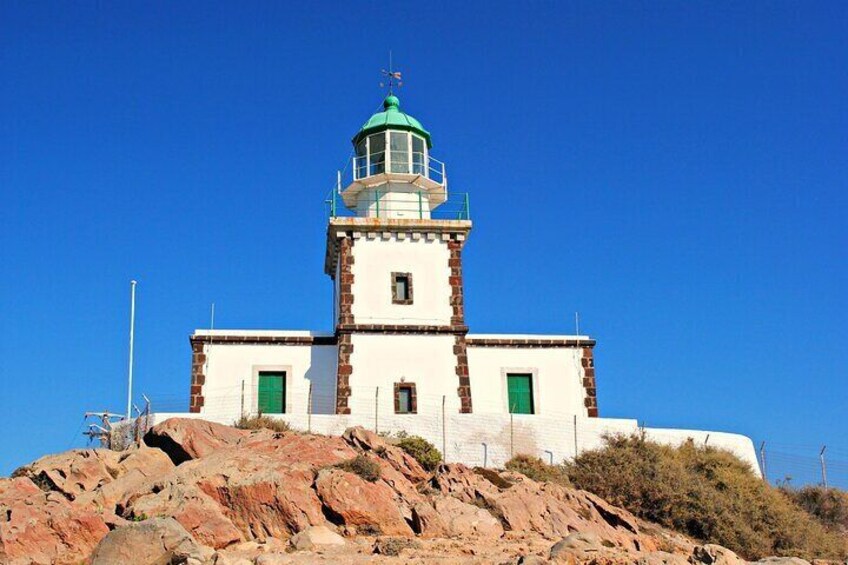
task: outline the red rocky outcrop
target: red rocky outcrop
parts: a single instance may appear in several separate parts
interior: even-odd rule
[[[78,564],[88,556],[103,536],[108,533],[108,528],[102,517],[87,509],[74,505],[58,492],[45,492],[25,476],[11,479],[0,479],[0,563],[15,564]]]

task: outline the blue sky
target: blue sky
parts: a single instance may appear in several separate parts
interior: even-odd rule
[[[190,360],[188,334],[209,322],[210,303],[216,302],[216,327],[331,330],[331,282],[323,273],[325,217],[321,203],[349,152],[349,139],[383,99],[378,77],[390,47],[405,79],[400,102],[433,133],[434,155],[447,162],[453,190],[470,193],[475,228],[465,252],[466,315],[473,332],[570,333],[578,310],[582,329],[595,337],[601,415],[636,418],[650,425],[738,431],[801,460],[785,460],[792,475],[813,474],[819,446],[827,443],[837,477],[848,460],[847,379],[848,244],[848,6],[844,3],[759,2],[393,3],[172,3],[164,2],[74,3],[3,2],[0,6],[0,351],[0,475],[47,452],[85,444],[79,433],[83,410],[124,407],[129,279],[138,278],[136,389],[169,406],[187,398]]]

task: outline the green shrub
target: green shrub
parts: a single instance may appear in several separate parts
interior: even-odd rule
[[[830,529],[848,535],[848,492],[838,489],[809,485],[796,490],[786,485],[780,489],[798,505]]]
[[[423,438],[416,436],[399,435],[400,438],[397,445],[418,462],[425,470],[432,471],[436,469],[438,465],[442,460],[442,454],[435,446]]]
[[[256,416],[242,416],[239,420],[234,423],[234,427],[245,430],[251,430],[268,429],[279,433],[292,431],[289,424],[283,420],[270,417],[266,415],[260,414]]]
[[[379,464],[375,461],[361,454],[351,459],[334,466],[340,469],[358,475],[363,479],[370,482],[374,482],[380,479],[381,475],[381,469]]]
[[[550,465],[544,462],[540,458],[523,454],[519,454],[510,459],[505,465],[506,469],[522,474],[533,480],[540,482],[549,482],[571,487],[571,482],[563,465]]]
[[[723,545],[751,560],[769,555],[798,556],[805,558],[845,558],[848,552],[845,539],[827,530],[780,491],[764,482],[742,461],[730,453],[710,447],[695,446],[691,441],[676,448],[651,442],[640,436],[617,436],[606,438],[606,448],[582,453],[575,461],[565,464],[565,472],[575,486],[597,494],[611,503],[626,508],[638,516],[707,542]]]

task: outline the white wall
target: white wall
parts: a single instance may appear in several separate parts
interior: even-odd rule
[[[335,409],[335,397],[337,350],[336,346],[285,345],[238,345],[232,344],[212,345],[206,344],[205,349],[207,354],[206,379],[203,387],[204,405],[201,412],[205,417],[222,418],[231,422],[240,416],[243,397],[245,412],[255,412],[257,404],[258,372],[262,370],[287,370],[286,395],[286,412],[306,413],[307,409],[309,387],[312,382],[313,413],[333,413]],[[242,397],[242,382],[244,382],[244,394]]]
[[[354,334],[352,338],[353,352],[350,359],[353,367],[353,374],[350,379],[351,393],[349,403],[352,413],[374,414],[375,402],[379,402],[379,411],[386,415],[394,413],[394,384],[404,379],[415,384],[420,415],[426,409],[441,411],[442,396],[453,413],[459,410],[457,391],[459,383],[455,368],[456,358],[453,352],[454,336],[449,334],[431,335],[414,335]],[[415,415],[399,415],[403,419],[413,418]]]
[[[534,408],[536,414],[546,416],[569,414],[588,415],[584,403],[585,393],[582,383],[581,348],[506,348],[469,346],[467,350],[474,412],[508,412],[506,377],[507,372],[524,372],[533,374],[533,386]]]
[[[355,276],[352,288],[354,299],[352,313],[357,324],[394,324],[449,325],[452,312],[450,304],[451,289],[449,283],[450,270],[448,244],[440,239],[427,240],[424,234],[392,234],[385,240],[380,233],[368,233],[355,240],[353,247],[354,263],[351,270]],[[412,274],[413,284],[413,303],[408,305],[392,304],[391,281],[391,272],[408,272]],[[413,235],[419,236],[417,240],[412,239]]]
[[[440,410],[415,416],[397,415],[388,412],[379,414],[355,413],[348,416],[292,414],[274,416],[289,422],[295,429],[330,435],[339,435],[350,426],[358,425],[381,432],[405,432],[423,437],[444,452],[447,462],[461,462],[470,466],[502,467],[512,454],[525,453],[556,463],[573,458],[575,454],[602,447],[604,434],[630,434],[638,431],[637,420],[621,419],[573,417],[549,417],[530,415],[483,414],[460,414],[446,407],[444,418]],[[746,462],[756,474],[760,474],[753,442],[745,436],[729,433],[687,430],[646,429],[648,437],[660,443],[676,445],[690,438],[700,445],[709,433],[708,445],[729,450]],[[233,420],[209,418],[203,415],[158,413],[154,415],[157,423],[171,417],[200,417],[227,424]]]

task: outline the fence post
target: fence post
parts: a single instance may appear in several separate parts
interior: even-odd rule
[[[244,413],[245,387],[245,382],[242,378],[241,385],[240,410],[240,418],[244,418],[245,414]]]
[[[487,463],[488,447],[486,443],[482,443],[483,449],[483,468],[487,468]]]
[[[828,488],[826,465],[824,454],[826,449],[826,445],[821,447],[820,456],[822,479],[822,483],[825,490],[829,489]]]
[[[578,447],[578,443],[577,420],[577,416],[576,413],[573,417],[573,424],[574,446],[574,460],[579,456]]]
[[[442,398],[442,453],[442,461],[446,463],[446,422],[445,409],[446,395],[443,395]]]
[[[514,416],[512,412],[510,412],[510,459],[514,458]]]
[[[760,447],[761,469],[764,481],[768,483],[767,473],[766,460],[765,445],[765,441],[763,441]]]
[[[711,434],[707,433],[705,439],[704,444],[705,448],[708,444],[709,439]]]
[[[375,433],[379,433],[378,428],[378,411],[379,391],[379,387],[376,387],[375,392],[375,400],[374,423],[374,429]]]
[[[312,384],[311,380],[309,384],[308,397],[308,405],[307,409],[308,423],[308,433],[312,434],[311,433],[311,426],[312,404],[312,391],[313,393]]]

